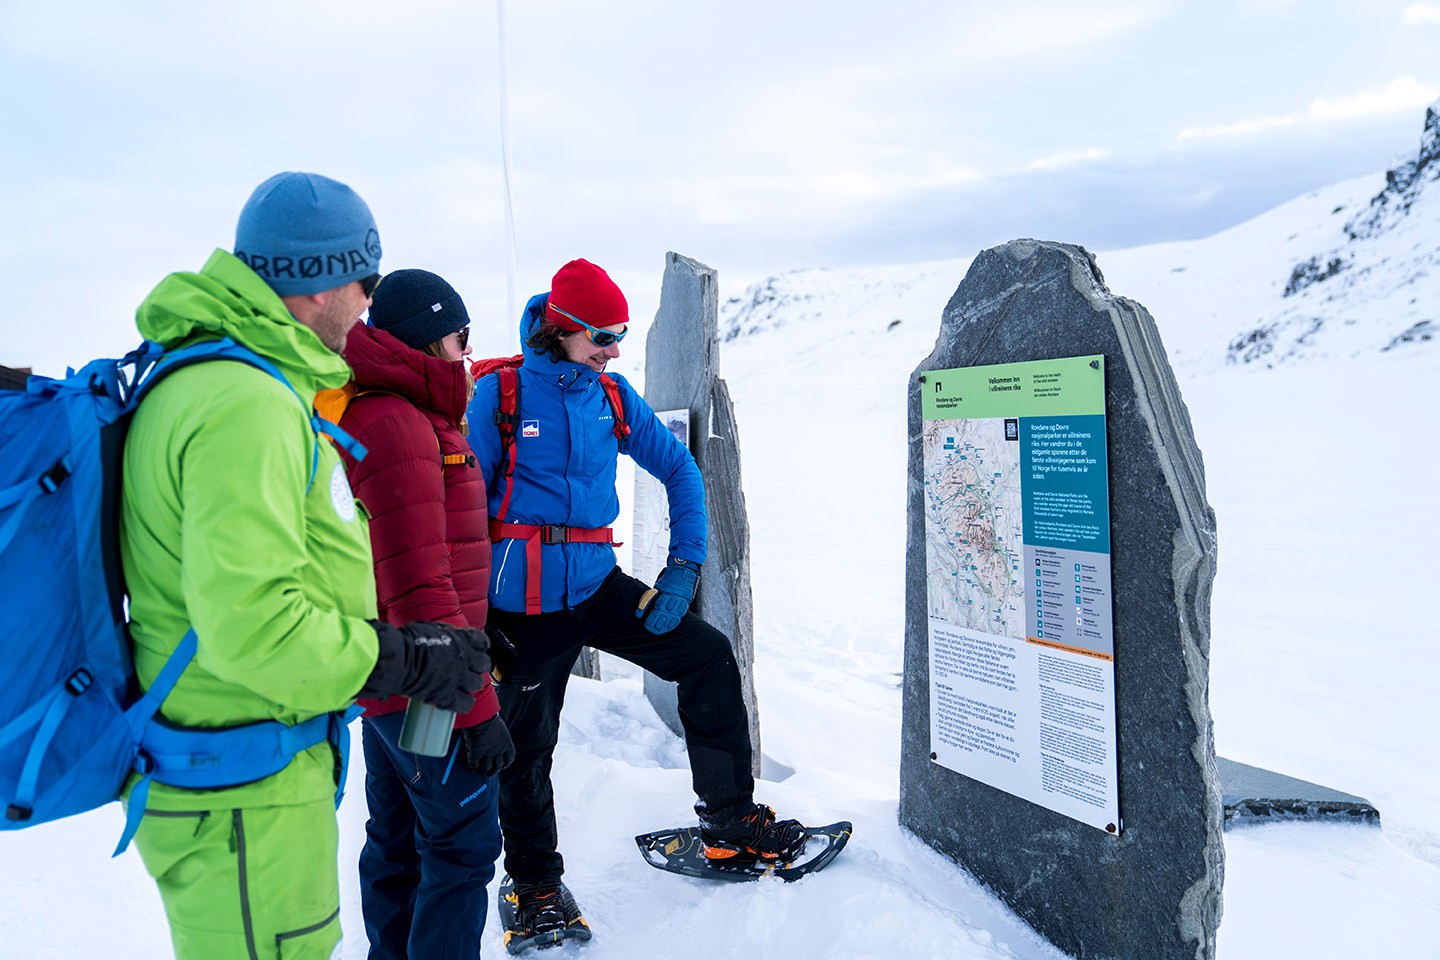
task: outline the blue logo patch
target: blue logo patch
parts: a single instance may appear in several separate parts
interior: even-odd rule
[[[521,424],[521,437],[538,437],[540,434],[539,420],[523,420]]]

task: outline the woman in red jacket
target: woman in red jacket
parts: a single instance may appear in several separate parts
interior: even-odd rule
[[[350,334],[344,355],[354,370],[354,391],[340,425],[370,450],[364,461],[347,463],[350,484],[369,513],[380,619],[393,623],[423,620],[477,628],[486,625],[490,561],[485,481],[466,440],[465,410],[473,386],[466,368],[469,317],[461,298],[444,279],[423,270],[401,270],[386,275],[374,292],[369,325],[357,325]],[[514,747],[499,715],[496,694],[488,678],[471,711],[457,718],[447,756],[435,758],[408,752],[398,745],[406,698],[364,702],[363,743],[366,762],[367,840],[360,861],[362,907],[372,960],[477,958],[487,910],[487,889],[500,848],[496,774],[514,759]]]

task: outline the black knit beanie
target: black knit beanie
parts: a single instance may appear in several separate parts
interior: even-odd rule
[[[369,324],[394,336],[408,346],[419,349],[469,325],[470,321],[462,299],[446,281],[434,273],[418,269],[403,269],[385,274],[374,292],[369,312]]]

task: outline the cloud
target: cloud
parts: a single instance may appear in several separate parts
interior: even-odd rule
[[[947,52],[953,63],[962,63],[969,69],[990,67],[998,63],[1033,64],[1037,57],[1067,54],[1091,55],[1095,51],[1165,19],[1176,5],[1168,3],[1128,1],[1078,4],[1045,0],[1038,2],[991,5],[957,5],[948,31],[939,34],[951,38]]]
[[[1440,3],[1432,2],[1417,2],[1406,7],[1401,15],[1404,23],[1412,25],[1419,24],[1433,24],[1440,25]]]
[[[1311,116],[1322,121],[1359,119],[1365,117],[1410,111],[1426,106],[1440,96],[1440,88],[1424,84],[1412,78],[1399,78],[1381,90],[1364,92],[1347,97],[1330,100],[1321,99],[1313,102],[1310,107]]]
[[[1429,104],[1440,96],[1440,88],[1425,84],[1413,78],[1407,77],[1394,80],[1385,87],[1336,98],[1320,98],[1311,102],[1306,110],[1294,114],[1251,118],[1231,123],[1185,128],[1176,135],[1179,140],[1217,139],[1250,135],[1287,127],[1349,121],[1416,110]]]
[[[1215,139],[1243,136],[1295,125],[1302,121],[1299,115],[1252,118],[1232,123],[1182,129],[1176,137],[1180,140]]]
[[[961,165],[936,165],[900,171],[880,170],[841,166],[818,171],[803,181],[781,176],[714,176],[674,182],[668,185],[674,203],[691,205],[702,222],[709,224],[744,223],[773,223],[782,225],[797,218],[843,221],[861,207],[867,207],[905,196],[975,184],[986,179],[982,171]]]
[[[1085,149],[1059,152],[1033,161],[1025,166],[1026,171],[1049,171],[1072,167],[1081,164],[1106,159],[1111,156],[1110,151],[1097,147],[1091,147]]]

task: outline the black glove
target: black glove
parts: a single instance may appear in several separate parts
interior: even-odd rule
[[[489,640],[489,652],[492,662],[492,679],[498,682],[502,681],[506,674],[510,673],[519,652],[511,640],[499,628],[492,625],[486,625],[485,631]]]
[[[509,766],[515,760],[515,749],[507,728],[500,716],[497,715],[474,726],[463,728],[459,731],[464,747],[466,764],[471,770],[486,776],[492,776]]]
[[[472,692],[481,689],[491,665],[487,652],[488,642],[483,630],[423,621],[417,621],[398,626],[372,620],[370,624],[377,632],[379,647],[377,663],[358,696],[370,699],[402,695],[457,713],[464,713],[474,707]]]

